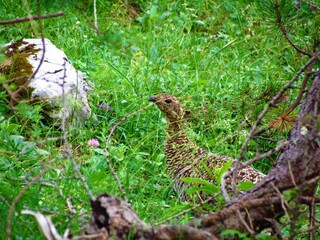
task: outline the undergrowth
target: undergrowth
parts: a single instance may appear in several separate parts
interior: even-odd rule
[[[132,5],[126,6],[124,1],[97,1],[99,36],[89,22],[93,23],[93,6],[87,1],[41,1],[41,13],[64,11],[65,16],[44,20],[44,36],[65,52],[76,69],[86,72],[95,89],[89,93],[90,106],[98,121],[91,118],[84,122],[73,122],[68,129],[68,137],[74,158],[80,166],[82,175],[87,181],[94,194],[107,193],[123,198],[102,153],[111,127],[124,116],[150,104],[147,99],[154,94],[164,92],[178,96],[186,110],[191,112],[187,125],[192,139],[202,147],[216,153],[237,157],[242,144],[257,116],[272,97],[294,74],[303,62],[285,40],[278,36],[275,41],[273,30],[264,24],[257,5],[249,1],[154,1],[134,1],[139,7],[139,13],[132,18]],[[68,227],[74,232],[79,231],[81,224],[88,220],[90,209],[88,196],[70,161],[63,157],[63,142],[49,139],[61,136],[61,131],[53,125],[46,125],[39,104],[27,106],[21,102],[12,113],[8,107],[8,96],[2,88],[0,98],[0,196],[0,239],[4,237],[9,206],[24,186],[41,171],[44,163],[54,160],[43,177],[26,192],[16,206],[13,221],[13,235],[17,239],[36,239],[40,237],[33,217],[20,214],[22,209],[28,209],[50,215],[61,234]],[[154,106],[122,122],[116,130],[109,148],[110,160],[120,179],[129,200],[141,219],[151,224],[163,221],[190,207],[188,203],[180,201],[172,189],[171,182],[165,170],[165,157],[163,151],[165,136],[164,116]],[[0,44],[23,38],[40,38],[38,23],[33,21],[11,25],[0,25]],[[29,15],[37,15],[36,1],[17,3],[2,0],[0,12],[1,21]],[[248,159],[258,152],[265,152],[276,143],[260,140],[251,141],[246,154]],[[296,96],[294,88],[284,101],[263,120],[265,126],[274,118],[279,116]],[[266,174],[278,157],[274,155],[257,163],[255,167]],[[287,138],[288,131],[266,132],[266,137],[281,139]],[[192,216],[190,212],[169,222],[186,223]],[[88,141],[93,138],[100,140],[100,147],[88,147]]]

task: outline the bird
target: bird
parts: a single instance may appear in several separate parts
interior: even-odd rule
[[[149,101],[154,102],[157,106],[165,115],[167,122],[167,139],[165,143],[166,168],[171,178],[174,182],[173,187],[181,199],[185,201],[190,197],[184,192],[191,185],[180,179],[187,177],[198,178],[206,180],[215,184],[215,180],[210,171],[219,168],[221,168],[229,161],[234,159],[228,156],[218,155],[207,151],[201,148],[188,137],[185,125],[185,113],[178,98],[172,95],[162,93],[150,97]],[[237,172],[236,181],[238,183],[245,181],[250,182],[254,184],[260,181],[265,175],[250,166],[241,169]],[[231,190],[232,181],[229,179],[226,181],[228,190]],[[199,196],[200,201],[204,201],[208,196],[203,194]]]

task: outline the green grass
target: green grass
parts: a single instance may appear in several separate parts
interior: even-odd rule
[[[44,20],[44,35],[66,54],[76,68],[87,73],[95,91],[89,93],[90,104],[99,121],[89,119],[85,122],[72,124],[67,131],[74,157],[94,194],[107,193],[122,197],[103,155],[87,144],[89,139],[98,138],[103,149],[111,127],[124,116],[150,104],[147,100],[151,95],[162,92],[170,93],[180,97],[185,108],[193,112],[188,124],[190,135],[199,145],[216,153],[237,157],[250,127],[240,125],[246,118],[252,123],[274,93],[293,76],[305,59],[298,56],[283,38],[274,39],[274,34],[264,23],[257,6],[250,1],[195,1],[194,3],[163,1],[157,3],[137,1],[143,11],[137,19],[129,19],[122,1],[97,1],[99,22],[99,27],[103,34],[99,37],[87,21],[93,22],[93,7],[91,2],[76,3],[84,9],[87,17],[73,5],[73,1],[41,1],[41,13],[66,12],[63,17]],[[79,229],[79,222],[87,221],[90,210],[88,197],[70,162],[62,157],[63,149],[60,142],[48,141],[36,146],[37,142],[61,135],[53,126],[41,124],[41,107],[36,105],[27,107],[23,106],[11,117],[1,120],[1,165],[0,169],[1,203],[0,238],[4,238],[8,207],[27,182],[40,173],[42,164],[52,159],[57,159],[44,176],[41,183],[51,183],[54,187],[45,186],[39,182],[31,187],[18,203],[13,219],[13,236],[17,239],[40,239],[34,218],[20,214],[22,208],[49,214],[61,233],[68,227],[76,233]],[[110,145],[110,159],[133,207],[144,221],[152,224],[168,218],[190,207],[187,203],[181,202],[171,188],[171,182],[165,170],[165,159],[163,153],[163,145],[165,138],[165,126],[161,113],[154,107],[129,118],[117,128]],[[12,40],[40,37],[39,24],[27,22],[13,25],[0,26],[0,43],[4,44]],[[1,20],[37,14],[36,4],[9,3],[3,0],[4,7],[0,9]],[[260,141],[252,141],[246,153],[248,158],[254,156],[257,148],[261,153],[274,145]],[[267,172],[276,160],[275,156],[255,164],[259,170]],[[264,124],[280,114],[288,103],[274,110],[266,117]],[[5,99],[6,93],[1,92],[0,115],[6,114],[8,104]],[[189,213],[172,221],[182,223],[187,222],[193,214]],[[65,203],[69,197],[77,213],[71,213]],[[110,104],[112,112],[98,108],[99,103]],[[258,98],[266,91],[271,92],[265,98]],[[286,134],[277,134],[278,138],[286,137]]]

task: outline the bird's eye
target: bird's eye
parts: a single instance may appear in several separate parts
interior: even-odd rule
[[[165,102],[167,103],[171,103],[173,101],[170,99],[166,99]]]

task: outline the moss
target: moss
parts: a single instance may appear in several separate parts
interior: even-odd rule
[[[5,62],[0,64],[0,75],[4,75],[6,79],[5,83],[9,86],[12,91],[14,91],[25,85],[28,82],[30,77],[33,73],[33,66],[29,63],[28,58],[29,56],[34,54],[41,49],[36,49],[34,44],[28,44],[28,42],[22,40],[18,40],[5,47],[4,53],[7,58]],[[19,94],[19,98],[30,98],[30,94],[32,91],[32,89],[25,87]],[[2,91],[2,85],[1,88]]]

